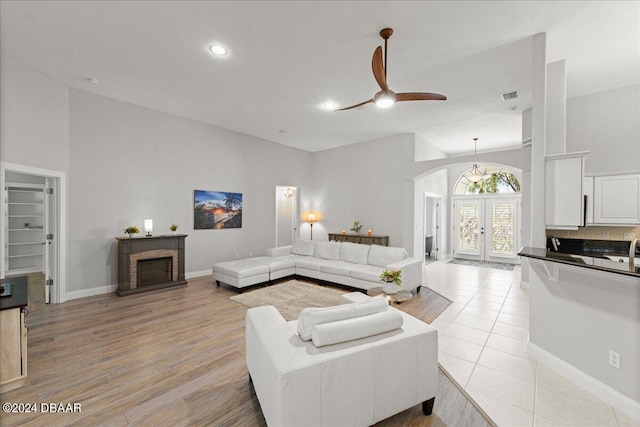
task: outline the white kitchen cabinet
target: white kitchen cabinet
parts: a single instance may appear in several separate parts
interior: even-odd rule
[[[583,152],[549,156],[546,157],[545,176],[545,222],[547,229],[576,229],[584,224],[583,182],[584,174],[584,158],[588,153]]]
[[[583,180],[583,195],[586,196],[585,202],[586,204],[585,209],[586,225],[594,223],[594,178],[591,176],[585,176]]]
[[[638,173],[601,176],[594,176],[594,206],[594,224],[615,225],[640,225],[640,174]]]

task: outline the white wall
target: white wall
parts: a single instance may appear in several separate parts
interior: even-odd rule
[[[586,159],[585,168],[587,173],[611,172],[621,171],[640,170],[640,85],[635,85],[567,99],[567,152],[590,151]]]
[[[69,122],[68,111],[69,92],[67,86],[1,52],[0,55],[0,161],[64,172],[68,170]]]
[[[371,229],[374,235],[388,235],[390,239],[390,246],[401,246],[406,248],[408,252],[413,252],[413,211],[414,201],[413,197],[414,134],[402,134],[394,136],[313,153],[314,207],[303,207],[321,212],[321,220],[314,225],[314,240],[327,240],[327,232],[339,232],[344,229],[348,230],[356,219],[361,222],[364,231]]]
[[[179,225],[178,231],[189,235],[186,240],[186,274],[209,270],[214,262],[252,255],[266,255],[266,249],[273,246],[275,239],[275,185],[285,182],[301,187],[304,196],[311,163],[311,154],[303,151],[126,103],[76,90],[70,90],[70,219],[70,271],[67,289],[71,291],[98,287],[117,283],[116,236],[122,236],[124,227],[131,225],[142,226],[144,218],[153,218],[155,234],[168,233],[171,222]],[[243,224],[241,229],[193,230],[193,193],[194,189],[243,193]]]
[[[638,403],[640,399],[640,366],[638,362],[640,355],[640,294],[638,286],[638,279],[620,274],[607,273],[538,260],[531,260],[532,272],[530,279],[530,319],[529,342]],[[609,349],[620,354],[621,369],[612,368],[608,363]]]

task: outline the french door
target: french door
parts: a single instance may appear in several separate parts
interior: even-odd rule
[[[518,263],[517,251],[519,243],[520,217],[520,197],[492,197],[453,198],[453,209],[454,215],[453,222],[454,258],[459,258],[484,261],[512,263]]]

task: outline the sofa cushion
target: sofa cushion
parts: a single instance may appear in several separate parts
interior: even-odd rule
[[[291,253],[299,255],[308,256],[313,256],[315,248],[315,242],[308,240],[296,240],[293,245]]]
[[[380,286],[382,286],[382,282],[380,280],[380,275],[384,269],[378,266],[366,265],[354,265],[350,271],[350,277],[366,281],[373,282],[380,282]]]
[[[290,256],[284,256],[274,257],[265,256],[261,257],[256,257],[248,258],[248,260],[261,264],[269,266],[269,271],[273,272],[283,270],[289,268],[295,267],[296,260]]]
[[[297,329],[299,337],[305,341],[311,340],[312,329],[315,325],[363,316],[382,312],[388,310],[388,301],[382,297],[377,298],[372,298],[367,301],[363,302],[320,308],[314,307],[306,308],[301,311],[298,317]]]
[[[369,251],[370,251],[370,245],[352,243],[348,242],[343,242],[340,251],[340,260],[342,261],[359,264],[367,264]]]
[[[354,267],[354,264],[341,261],[332,261],[321,265],[320,270],[321,272],[331,274],[344,276],[349,278],[351,268]]]
[[[403,323],[403,317],[397,310],[388,310],[373,314],[344,320],[319,324],[315,325],[312,329],[312,338],[313,344],[317,347],[335,344],[359,339],[391,331],[400,328]]]
[[[315,248],[315,257],[329,260],[339,260],[340,256],[340,249],[341,245],[339,242],[327,241],[321,241],[316,243]]]
[[[405,249],[400,247],[389,247],[377,245],[371,245],[367,264],[381,267],[385,267],[390,264],[403,260],[407,257],[407,253]]]
[[[296,268],[301,268],[314,271],[320,271],[321,266],[328,264],[329,262],[325,260],[313,257],[300,257],[295,259],[295,264]]]
[[[213,265],[213,271],[214,275],[217,273],[223,274],[235,278],[240,279],[255,276],[269,272],[269,267],[266,265],[252,261],[248,259],[237,259],[239,260],[234,260],[217,263]]]

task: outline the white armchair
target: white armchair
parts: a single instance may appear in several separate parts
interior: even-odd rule
[[[248,310],[246,320],[246,357],[248,369],[266,421],[270,426],[368,426],[420,403],[426,415],[431,414],[438,382],[437,363],[437,329],[405,313],[398,311],[402,316],[402,326],[398,329],[368,337],[317,348],[311,341],[302,341],[296,333],[296,321],[286,322],[273,306],[263,306]],[[354,293],[353,301],[369,298],[359,293]]]

